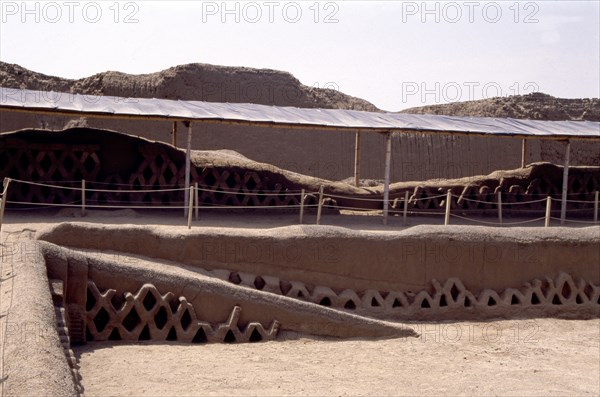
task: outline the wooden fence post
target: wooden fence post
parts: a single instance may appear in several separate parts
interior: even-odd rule
[[[552,200],[550,196],[548,196],[546,200],[546,204],[545,221],[545,227],[549,227],[550,222],[551,210],[551,200]]]
[[[300,204],[299,223],[302,224],[303,222],[304,211],[305,195],[305,189],[302,189],[301,192]]]
[[[451,190],[449,189],[447,193],[446,199],[445,218],[444,225],[448,225],[449,223],[450,218],[451,200]]]
[[[405,192],[404,202],[403,213],[403,225],[406,226],[407,222],[407,213],[409,196],[409,192],[407,189]]]
[[[9,185],[10,183],[10,179],[5,177],[3,183],[4,187],[1,200],[0,201],[0,232],[2,226],[5,208],[8,190]]]
[[[317,225],[320,225],[321,219],[322,210],[323,202],[323,185],[321,185],[319,189],[319,200],[317,214]]]
[[[188,213],[188,229],[191,229],[192,218],[193,214],[194,192],[192,187],[189,188],[189,192],[188,209],[187,207]]]
[[[195,182],[194,185],[194,191],[195,211],[195,220],[197,221],[199,218],[199,205],[200,207],[199,201],[198,182]]]
[[[502,200],[501,191],[498,191],[497,198],[498,214],[499,222],[502,226],[503,222],[502,205]]]
[[[595,193],[594,206],[594,222],[597,223],[598,223],[598,217],[599,199],[599,191],[596,191]]]
[[[86,184],[85,179],[82,179],[81,184],[81,204],[82,202],[81,209],[81,216],[83,217],[85,216],[86,196],[85,192],[86,190]]]

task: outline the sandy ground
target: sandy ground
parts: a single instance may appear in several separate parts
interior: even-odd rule
[[[566,395],[587,395],[596,396],[600,394],[600,319],[582,321],[578,320],[535,319],[501,321],[481,323],[453,323],[413,325],[422,335],[418,338],[375,340],[320,340],[301,338],[254,344],[232,345],[223,344],[205,345],[159,344],[146,343],[134,344],[93,343],[77,349],[86,396],[160,395],[165,396],[228,395],[327,395],[344,396],[367,395],[519,395],[527,396]]]
[[[77,349],[86,396],[155,395],[167,396],[226,395],[541,395],[600,395],[600,319],[588,320],[531,319],[474,323],[413,324],[422,337],[416,338],[377,340],[321,340],[284,334],[278,341],[255,344],[231,345],[198,345],[143,343],[135,344],[91,343]],[[18,240],[50,224],[66,221],[145,224],[185,227],[185,220],[176,213],[115,217],[103,213],[81,218],[55,216],[55,212],[11,212],[6,214],[2,230],[2,241],[7,243],[14,239]],[[293,224],[297,218],[293,215],[269,216],[251,216],[204,214],[194,227],[210,226],[261,229]],[[394,218],[388,226],[381,225],[381,217],[344,217],[326,216],[323,223],[377,232],[388,233],[401,229],[401,218]],[[411,218],[410,224],[442,222],[437,218]],[[306,223],[314,223],[314,218],[309,218]]]

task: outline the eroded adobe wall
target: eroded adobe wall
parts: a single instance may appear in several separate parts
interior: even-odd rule
[[[254,160],[310,176],[333,180],[342,180],[353,175],[354,159],[354,133],[323,131],[307,131],[195,123],[192,144],[194,150],[230,149],[238,152]],[[485,174],[501,169],[511,169],[520,166],[521,142],[515,139],[493,139],[477,137],[431,137],[404,136],[393,139],[392,181],[411,181],[438,178],[457,178],[465,176]],[[161,142],[171,143],[172,122],[129,121],[97,119],[88,119],[85,124],[90,127],[115,130]],[[40,116],[1,111],[0,116],[0,131],[4,132],[27,128],[62,130],[73,118],[57,116]],[[384,170],[384,138],[376,134],[362,134],[361,177],[369,179],[382,179]],[[546,161],[562,165],[564,159],[564,143],[532,141],[528,145],[528,162]],[[571,165],[600,165],[600,143],[572,142]],[[178,147],[185,147],[185,128],[179,123]]]
[[[87,333],[77,338],[78,342],[110,340],[170,340],[184,342],[244,342],[276,339],[279,329],[305,334],[338,337],[398,337],[415,336],[414,332],[408,328],[325,308],[290,298],[244,288],[175,264],[158,261],[140,260],[129,261],[98,257],[97,252],[78,252],[42,242],[44,256],[47,258],[49,275],[63,280],[71,328],[80,322]],[[73,317],[72,312],[84,312],[83,318]],[[233,340],[225,339],[229,333]]]
[[[563,272],[600,285],[600,258],[598,228],[513,228],[507,229],[452,226],[417,226],[392,235],[353,231],[330,226],[292,226],[256,232],[244,230],[224,230],[209,228],[198,230],[158,230],[148,227],[105,226],[101,227],[83,223],[63,223],[40,233],[37,238],[61,245],[105,251],[112,250],[169,260],[206,269],[223,269],[277,277],[284,280],[299,281],[311,285],[322,285],[339,290],[345,289],[414,292],[429,288],[433,279],[441,281],[458,277],[473,294],[487,288],[500,291],[509,287],[519,287],[534,279],[554,278]]]
[[[212,331],[233,319],[241,324],[235,340],[244,341],[250,337],[243,332],[245,325],[258,321],[261,341],[270,338],[268,328],[277,321],[283,329],[328,336],[387,335],[386,327],[370,329],[378,324],[363,323],[365,317],[405,321],[480,320],[493,318],[538,317],[589,318],[600,316],[598,228],[569,229],[570,237],[563,236],[565,229],[556,228],[541,233],[531,228],[525,237],[515,238],[508,232],[488,229],[451,227],[428,229],[389,238],[374,234],[349,232],[334,228],[290,227],[261,232],[260,238],[247,232],[224,233],[215,229],[173,235],[151,232],[145,227],[99,227],[87,224],[64,224],[37,235],[42,239],[74,247],[62,251],[71,269],[73,258],[88,255],[76,265],[84,265],[88,272],[86,317],[91,339],[137,339],[155,335],[161,340],[179,336],[184,340],[195,337],[193,332],[183,332],[182,314],[186,306],[172,304],[179,295],[187,298],[205,323],[196,323],[196,329],[205,328],[201,338],[222,340],[223,335]],[[165,291],[170,293],[172,317],[160,319],[155,304],[166,306]],[[132,305],[138,308],[137,322],[128,327],[126,318]],[[152,294],[150,307],[141,308],[148,292]],[[151,321],[163,321],[158,331]],[[238,316],[231,309],[239,306],[242,314]],[[338,320],[344,321],[343,332],[339,328]],[[344,314],[355,314],[363,318],[348,317]],[[78,288],[69,280],[69,289]],[[175,329],[169,332],[164,323]]]
[[[88,205],[150,205],[159,206],[182,205],[185,176],[185,153],[169,145],[110,131],[85,128],[73,128],[62,132],[26,130],[0,135],[0,178],[8,177],[18,180],[57,184],[68,189],[61,189],[15,182],[8,193],[9,201],[20,203],[42,203],[57,204],[78,203],[81,199],[80,180],[85,178],[87,185],[86,201]],[[322,184],[326,195],[333,195],[332,206],[382,209],[383,190],[381,186],[357,188],[347,183],[324,180],[278,168],[270,164],[256,162],[230,152],[203,151],[192,153],[191,180],[203,188],[199,197],[201,205],[250,207],[297,206],[300,201],[299,191],[304,188],[309,193],[305,204],[316,204],[316,192]],[[505,215],[515,211],[544,211],[543,199],[549,195],[559,199],[562,188],[562,167],[546,163],[537,163],[522,169],[498,172],[485,176],[474,176],[451,180],[432,180],[420,182],[399,182],[392,184],[390,194],[393,208],[401,209],[405,191],[409,193],[409,210],[443,211],[446,190],[451,189],[453,196],[452,210],[487,212],[496,215],[497,193],[502,191]],[[594,192],[600,188],[600,167],[574,167],[569,172],[568,189],[570,202],[567,208],[576,210],[574,214],[585,216],[591,212]],[[523,206],[522,201],[535,201]],[[157,189],[161,192],[146,192]]]

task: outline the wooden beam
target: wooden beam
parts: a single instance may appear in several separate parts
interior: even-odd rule
[[[356,187],[359,187],[360,181],[360,146],[361,140],[360,131],[357,131],[355,135],[355,150],[354,173],[354,183]]]
[[[384,177],[384,183],[383,222],[386,226],[388,222],[389,202],[390,175],[391,171],[391,159],[392,137],[392,133],[387,133],[386,138],[385,166]]]
[[[566,143],[564,163],[563,176],[563,181],[561,203],[561,224],[565,224],[567,203],[568,185],[569,164],[570,158],[570,141],[567,141]]]
[[[525,168],[525,167],[527,163],[527,139],[523,138],[522,140],[522,144],[521,163],[521,168]]]

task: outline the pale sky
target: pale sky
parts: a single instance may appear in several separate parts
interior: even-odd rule
[[[600,1],[413,1],[190,1],[178,2],[156,1],[84,1],[26,2],[1,0],[0,59],[42,73],[76,79],[109,70],[137,74],[155,72],[176,65],[195,62],[276,69],[290,72],[306,85],[333,88],[366,99],[384,110],[395,111],[409,107],[541,91],[555,96],[571,98],[600,97]]]

